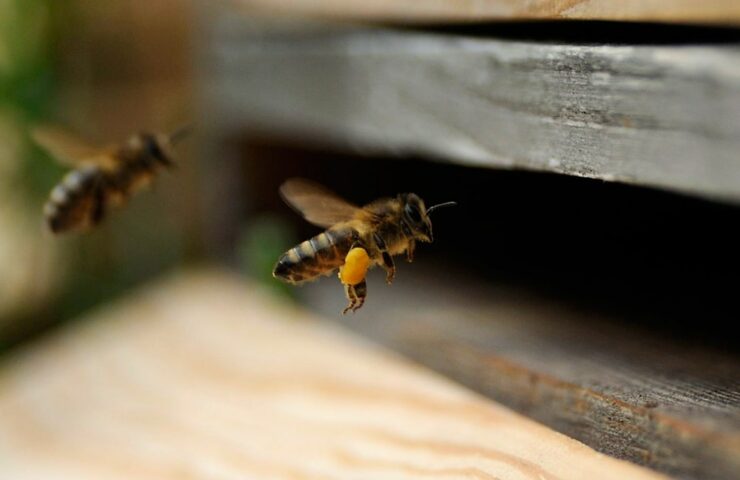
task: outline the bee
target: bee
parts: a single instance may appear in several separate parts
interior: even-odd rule
[[[414,193],[400,194],[393,198],[382,198],[362,207],[355,206],[322,186],[304,179],[289,179],[279,189],[283,199],[309,222],[327,230],[283,253],[274,267],[273,276],[288,283],[299,285],[314,280],[323,275],[329,275],[338,270],[349,303],[342,313],[353,312],[362,307],[367,295],[365,276],[367,269],[379,264],[385,270],[387,283],[392,284],[396,269],[393,256],[405,253],[408,262],[412,262],[417,242],[432,242],[433,236],[430,215],[437,208],[455,205],[455,202],[447,202],[426,208],[423,200]]]
[[[45,220],[50,230],[56,234],[77,230],[84,230],[98,225],[110,209],[120,206],[131,196],[149,184],[162,168],[172,168],[174,164],[172,158],[172,145],[188,132],[190,128],[177,130],[173,135],[146,133],[133,134],[124,144],[101,147],[92,146],[61,128],[49,126],[33,128],[31,135],[35,142],[59,162],[72,168],[52,190],[43,210]]]

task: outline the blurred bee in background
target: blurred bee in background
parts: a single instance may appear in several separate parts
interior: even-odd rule
[[[339,277],[344,285],[349,303],[342,314],[362,308],[367,294],[365,275],[368,269],[376,264],[385,268],[387,284],[392,283],[395,273],[394,255],[405,253],[408,261],[412,262],[417,242],[432,242],[433,238],[430,213],[440,207],[456,205],[453,201],[426,208],[423,200],[413,193],[400,194],[393,198],[382,198],[362,207],[355,206],[322,186],[310,181],[301,179],[289,179],[280,188],[280,193],[285,202],[296,210],[310,223],[328,229],[289,250],[280,257],[273,271],[273,276],[292,284],[301,284],[314,280],[322,275],[329,275],[339,268]]]
[[[190,127],[183,128],[170,135],[163,134],[139,133],[132,136],[123,144],[104,147],[92,146],[63,129],[50,126],[33,128],[31,135],[36,143],[62,164],[73,168],[53,189],[44,207],[44,216],[49,229],[56,234],[69,231],[90,229],[100,223],[110,209],[119,206],[135,193],[150,184],[161,168],[173,168],[172,145],[190,132]]]

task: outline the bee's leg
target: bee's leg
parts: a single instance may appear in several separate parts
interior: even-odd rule
[[[383,263],[383,267],[386,272],[386,283],[391,284],[395,276],[395,265],[392,257],[387,250],[387,246],[382,238],[376,232],[373,237],[377,247],[381,254]]]
[[[413,262],[414,258],[414,253],[416,245],[416,241],[414,240],[409,240],[408,246],[406,251],[407,259],[408,263],[409,263]]]
[[[383,256],[384,267],[387,270],[386,256],[389,262],[390,260],[390,266],[393,272],[388,272],[388,283],[391,283],[393,276],[395,272],[395,268],[393,264],[393,260],[388,253],[384,251],[386,249],[380,249]],[[356,248],[361,248],[368,252],[369,250],[361,241],[357,240],[350,246],[350,251]],[[379,236],[375,235],[376,243],[379,238],[385,248],[385,244]]]
[[[343,315],[350,311],[354,312],[363,306],[367,293],[366,281],[365,280],[355,285],[345,285],[345,293],[349,301],[347,306],[342,312]]]
[[[357,297],[355,293],[355,286],[346,284],[344,286],[345,290],[345,294],[349,302],[346,308],[342,312],[343,316],[350,310],[354,311],[353,309],[357,302]]]
[[[393,260],[391,256],[387,251],[382,251],[383,266],[386,271],[386,281],[389,285],[392,283],[395,276],[395,265]]]
[[[356,300],[354,305],[351,310],[354,312],[361,308],[365,301],[367,294],[367,288],[366,281],[364,280],[358,284],[354,285],[354,291]]]
[[[367,252],[368,248],[361,242],[362,241],[356,240],[351,244],[350,249],[351,250],[355,248],[362,248],[366,250]]]
[[[91,215],[91,224],[94,226],[98,225],[104,217],[106,208],[106,194],[104,186],[101,181],[98,181],[93,192],[93,205]]]

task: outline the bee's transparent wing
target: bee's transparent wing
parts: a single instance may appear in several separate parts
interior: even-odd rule
[[[85,163],[91,163],[102,164],[109,160],[110,153],[109,149],[93,146],[63,128],[49,125],[43,125],[32,128],[30,133],[33,140],[59,162],[64,165],[71,167],[75,167]]]
[[[309,222],[315,225],[326,228],[336,224],[353,218],[360,208],[348,202],[333,192],[314,182],[303,179],[294,178],[286,181],[280,187],[280,195],[286,203],[297,211]]]

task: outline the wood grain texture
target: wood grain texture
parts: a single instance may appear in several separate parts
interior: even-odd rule
[[[651,186],[736,201],[740,199],[740,52],[738,45],[678,46],[605,46],[537,43],[393,31],[309,32],[272,33],[261,31],[233,16],[215,17],[208,23],[211,35],[203,56],[203,67],[210,73],[204,85],[204,104],[211,106],[213,122],[230,131],[247,128],[326,142],[353,151],[397,155],[419,154],[450,162],[496,168],[530,169]]]
[[[705,346],[676,341],[659,334],[637,328],[634,322],[625,322],[536,297],[522,292],[478,284],[470,278],[448,269],[438,271],[415,265],[400,265],[393,287],[385,286],[382,272],[370,274],[366,304],[358,314],[342,318],[342,322],[359,332],[410,357],[491,398],[604,452],[683,478],[717,480],[735,478],[740,469],[740,357]],[[340,286],[328,281],[311,285],[305,290],[306,300],[324,315],[336,314],[344,305]]]
[[[275,304],[253,286],[219,273],[201,273],[165,283],[103,310],[11,358],[6,358],[0,376],[0,478],[17,479],[109,478],[412,479],[594,479],[655,479],[663,477],[633,465],[609,458],[371,345],[367,344],[296,309]]]
[[[402,0],[232,0],[252,12],[341,19],[395,22],[475,22],[497,20],[566,19],[589,19],[730,24],[740,22],[740,5],[732,0],[543,0],[538,1],[520,0],[484,0],[480,1],[430,0],[400,1]]]

